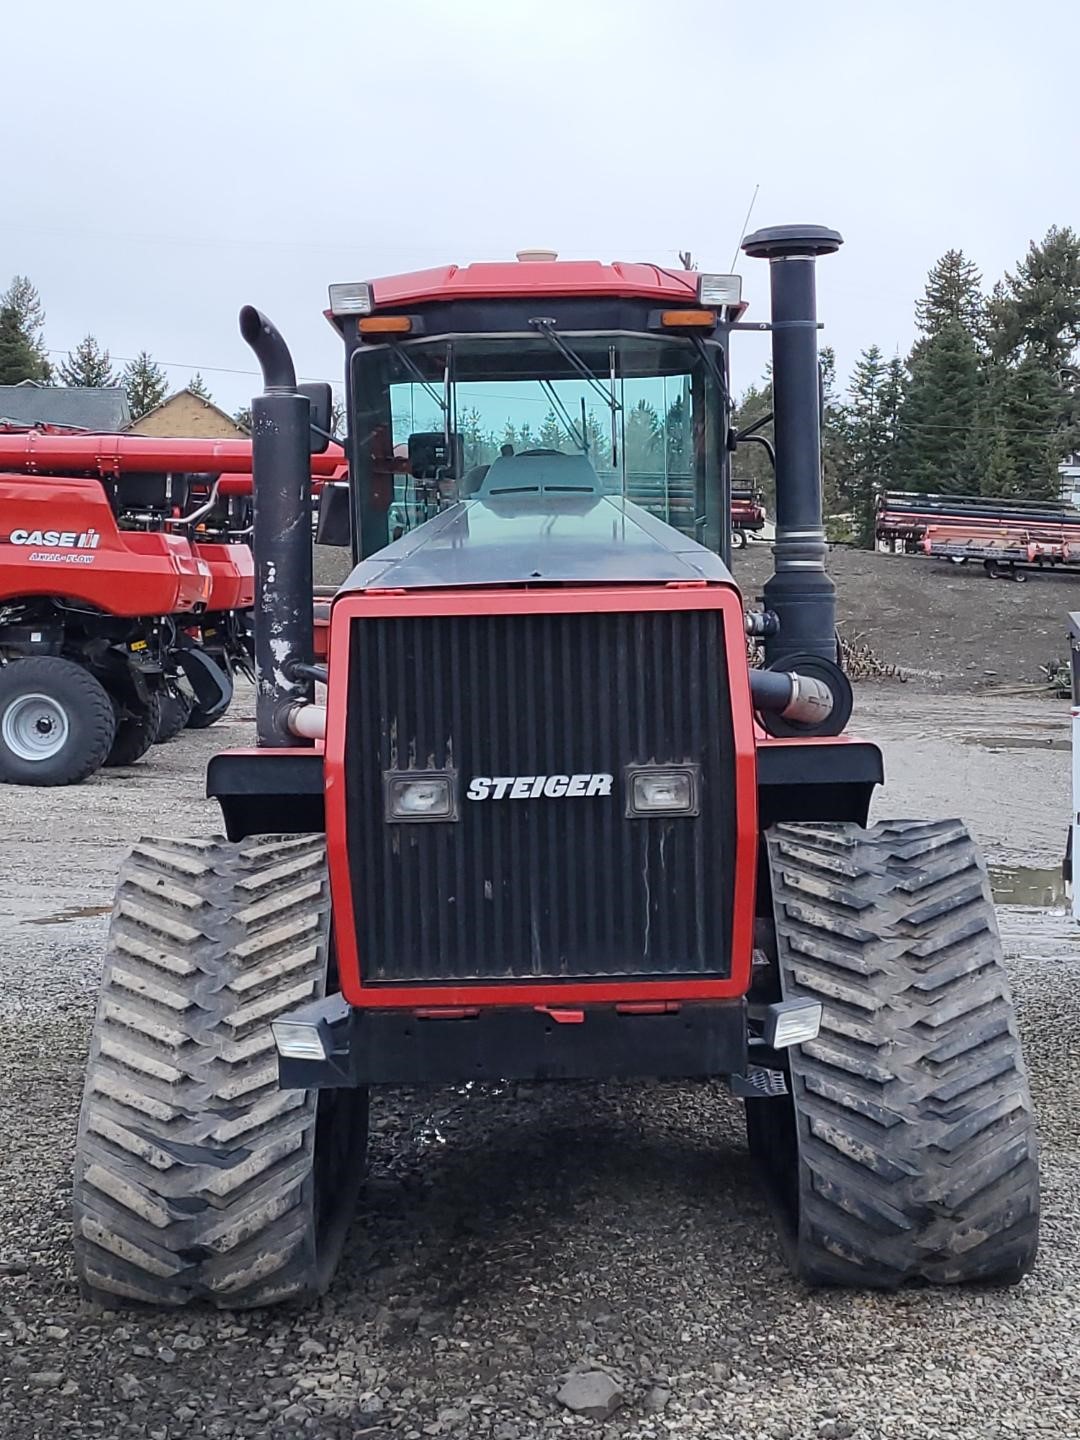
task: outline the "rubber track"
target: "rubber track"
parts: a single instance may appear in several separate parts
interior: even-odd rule
[[[120,873],[79,1127],[74,1184],[76,1264],[84,1294],[115,1305],[115,1297],[158,1305],[182,1305],[198,1298],[235,1309],[266,1304],[319,1289],[313,1191],[315,1093],[280,1091],[270,1020],[324,993],[330,902],[322,837],[257,837],[240,843],[146,840],[138,843]]]
[[[798,1145],[797,1271],[810,1283],[893,1287],[912,1282],[1016,1281],[1034,1262],[1038,1229],[1038,1167],[1032,1105],[985,867],[966,828],[959,822],[880,822],[868,830],[849,824],[783,824],[767,832],[780,973],[784,997],[813,996],[824,1003],[820,1037],[789,1053]]]

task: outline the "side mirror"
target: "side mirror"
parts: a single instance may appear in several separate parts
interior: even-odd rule
[[[311,431],[310,450],[312,454],[322,454],[328,449],[332,432],[332,416],[333,398],[331,384],[324,382],[308,382],[298,385],[297,390],[309,400],[310,407]]]
[[[410,474],[416,479],[439,479],[460,477],[463,464],[463,438],[458,434],[451,434],[449,447],[443,432],[416,432],[408,436],[408,461]]]
[[[351,509],[348,482],[328,482],[322,486],[319,499],[315,542],[320,545],[347,547],[351,544]]]

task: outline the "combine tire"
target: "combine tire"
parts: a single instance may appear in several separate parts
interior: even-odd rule
[[[117,720],[114,742],[105,761],[106,766],[114,768],[131,765],[141,758],[156,741],[160,726],[161,706],[161,695],[156,692],[151,692],[148,703],[137,713]]]
[[[340,1252],[362,1176],[367,1134],[367,1091],[281,1091],[270,1023],[277,1015],[324,994],[328,967],[330,912],[324,840],[306,835],[223,841],[144,840],[136,846],[121,873],[111,925],[78,1133],[73,1197],[76,1267],[83,1294],[106,1305],[127,1301],[168,1307],[197,1302],[238,1309],[312,1297],[326,1289]]]
[[[965,827],[957,822],[881,822],[866,830],[852,824],[781,824],[767,833],[779,984],[785,998],[812,997],[824,1005],[820,1037],[789,1051],[788,1097],[747,1102],[749,1141],[766,1174],[795,1271],[806,1283],[895,1288],[907,1282],[1017,1281],[1035,1261],[1038,1226],[1038,1168],[1032,1106],[985,868]]]
[[[228,707],[218,714],[210,716],[196,703],[194,703],[185,722],[186,728],[197,729],[203,729],[208,728],[219,720],[227,713]]]
[[[189,693],[177,686],[169,686],[162,692],[159,724],[155,744],[165,743],[174,738],[186,727],[194,705],[194,699]]]
[[[110,698],[98,679],[75,662],[58,657],[40,656],[18,659],[0,667],[0,781],[13,784],[52,786],[76,784],[98,770],[106,760],[114,741],[116,722]]]

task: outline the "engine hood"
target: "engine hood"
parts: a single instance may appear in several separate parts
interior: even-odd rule
[[[717,555],[622,497],[529,495],[518,493],[461,501],[358,564],[342,586],[342,591],[570,583],[733,582],[730,572]]]

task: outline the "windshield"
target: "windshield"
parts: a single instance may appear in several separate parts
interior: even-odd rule
[[[718,380],[723,373],[724,351],[715,345],[711,361],[690,340],[664,337],[558,335],[557,342],[541,332],[533,336],[464,338],[357,349],[353,368],[355,463],[388,504],[388,539],[425,520],[446,503],[519,488],[590,490],[625,496],[682,531],[719,549],[718,538],[707,534],[708,495],[719,488],[727,407]]]

